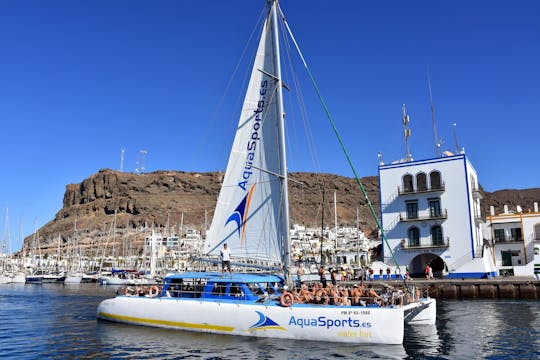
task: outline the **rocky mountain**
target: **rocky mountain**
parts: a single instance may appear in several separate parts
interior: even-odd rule
[[[78,184],[67,184],[62,208],[51,221],[39,229],[39,245],[55,252],[59,241],[65,244],[76,235],[83,247],[92,248],[103,242],[105,237],[129,236],[141,245],[145,233],[136,230],[151,226],[179,228],[178,224],[183,220],[185,226],[201,230],[211,221],[223,174],[219,172],[198,173],[177,171],[157,171],[152,173],[138,174],[103,169]],[[357,208],[359,216],[359,227],[369,236],[376,236],[376,223],[370,213],[369,208],[355,179],[329,174],[301,173],[291,173],[289,185],[290,195],[291,223],[299,223],[311,226],[321,226],[321,205],[324,188],[324,220],[326,224],[334,224],[334,210],[333,197],[336,192],[338,224],[355,226]],[[489,206],[493,204],[501,213],[503,204],[508,204],[511,208],[520,205],[524,210],[532,207],[533,202],[540,200],[540,188],[522,190],[503,190],[492,193],[484,191],[483,214],[489,214]],[[378,180],[375,175],[361,179],[375,210],[379,214]],[[36,245],[36,236],[29,236],[24,242],[28,250]]]
[[[503,212],[504,205],[508,206],[509,210],[516,210],[517,206],[521,207],[524,212],[532,211],[534,202],[538,202],[540,205],[540,188],[533,188],[529,189],[518,190],[512,189],[499,190],[491,193],[483,191],[482,208],[482,215],[489,215],[489,209],[492,205],[495,209],[495,213],[498,214]]]

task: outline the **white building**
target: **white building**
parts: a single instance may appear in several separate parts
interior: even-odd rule
[[[519,276],[533,276],[535,269],[535,265],[540,265],[540,258],[539,254],[540,244],[540,213],[538,207],[538,203],[534,203],[534,209],[530,209],[524,212],[519,206],[515,211],[509,211],[506,204],[501,214],[495,214],[495,209],[491,207],[489,216],[487,218],[486,237],[492,240],[493,246],[493,255],[496,260],[497,267],[501,273]]]
[[[489,245],[482,236],[482,221],[480,211],[480,196],[476,171],[464,154],[419,161],[409,161],[379,166],[380,198],[382,227],[387,241],[383,240],[383,259],[385,263],[392,266],[399,265],[403,272],[407,266],[412,276],[421,276],[427,263],[431,266],[435,276],[446,276],[450,278],[482,278],[496,276],[497,272]]]

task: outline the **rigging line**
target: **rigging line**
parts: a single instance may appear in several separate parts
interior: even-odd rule
[[[307,107],[304,100],[303,93],[300,82],[298,78],[298,72],[295,70],[294,63],[291,58],[291,53],[290,49],[292,48],[288,37],[284,36],[285,49],[287,54],[289,66],[294,87],[297,89],[296,96],[299,107],[300,113],[307,139],[309,152],[311,157],[311,159],[317,170],[315,173],[316,182],[319,187],[321,186],[321,178],[320,173],[322,172],[320,162],[318,158],[315,144],[316,144],[312,129],[308,120],[308,114]],[[283,35],[287,33],[284,21],[282,21],[281,23]],[[281,12],[282,20],[284,17]]]
[[[302,103],[300,96],[298,96],[302,94],[299,88],[297,78],[297,73],[294,68],[294,64],[291,59],[291,55],[289,39],[285,36],[283,34],[287,34],[286,33],[283,22],[279,22],[281,29],[280,33],[282,35],[283,43],[282,49],[283,49],[285,54],[288,61],[287,63],[290,73],[290,77],[293,81],[292,85],[299,91],[295,91],[295,93],[297,100],[300,105],[298,108],[300,111],[299,115],[301,119],[305,119],[306,115],[302,111],[301,103]],[[295,134],[295,138],[298,138],[296,131],[293,132],[292,130],[296,130],[296,127],[291,125],[290,119],[294,119],[296,117],[293,115],[291,116],[287,116],[288,122],[286,124],[288,131],[286,131],[288,147],[291,148],[291,133]],[[292,104],[292,99],[291,92],[287,92],[287,100]],[[294,152],[289,152],[289,157],[296,155],[298,153],[293,151]],[[291,105],[290,109],[295,111],[296,107],[292,106]],[[293,213],[296,218],[298,215],[299,214]],[[297,164],[302,162],[297,160]],[[286,68],[281,70],[287,70],[287,66]],[[296,219],[297,223],[300,219]],[[290,176],[288,180],[291,180]]]
[[[427,72],[427,76],[429,95],[430,105],[432,120],[433,129],[435,142],[435,153],[436,157],[440,157],[440,141],[438,138],[436,124],[435,114],[435,110],[432,97],[432,90],[431,83],[429,66],[428,65]]]
[[[264,180],[266,181],[258,180],[257,183],[260,184],[264,184],[277,182],[280,180],[276,179],[272,179],[274,180]],[[232,188],[237,187],[238,185],[236,182],[235,184],[229,185],[222,184],[221,187]],[[264,170],[252,165],[252,167],[263,172],[269,172]]]
[[[389,244],[383,229],[365,189],[360,180],[359,177],[337,128],[335,123],[325,102],[314,78],[300,49],[284,16],[280,9],[283,21],[300,57],[309,76],[326,114],[330,122],[334,132],[339,142],[351,169],[369,207],[372,216],[376,222],[377,226],[381,232],[381,236],[384,242],[385,241],[395,263],[398,267],[399,264]]]
[[[253,38],[261,27],[262,20],[265,18],[267,10],[265,6],[261,12],[245,45],[237,62],[235,67],[228,80],[222,95],[208,122],[207,121],[206,127],[207,131],[203,134],[211,134],[216,122],[218,113],[222,107],[233,81],[237,76],[238,70],[240,69],[241,65],[245,58],[251,43],[253,42]],[[203,136],[198,143],[197,148],[199,150],[192,152],[194,154],[205,153],[200,151],[209,142],[209,136]],[[244,88],[250,74],[249,72],[244,75],[242,83]],[[236,105],[241,101],[241,95],[237,95]],[[256,54],[257,49],[256,46],[252,53]],[[236,115],[232,115],[233,119],[237,119]],[[231,107],[234,109],[238,105]]]

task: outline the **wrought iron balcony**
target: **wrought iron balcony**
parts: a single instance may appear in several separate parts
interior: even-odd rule
[[[523,237],[519,236],[520,237],[514,236],[515,237],[509,236],[505,236],[504,238],[496,237],[494,242],[497,244],[502,243],[510,243],[523,242]]]
[[[433,239],[419,239],[418,243],[410,243],[410,241],[406,239],[402,239],[401,244],[401,248],[405,250],[426,249],[433,248],[431,249],[442,248],[449,248],[449,237],[445,238],[439,240],[441,241],[433,241]]]
[[[410,188],[403,188],[398,186],[398,194],[401,195],[421,194],[423,193],[444,192],[445,190],[445,186],[444,182],[441,184],[429,187],[422,187],[418,188],[418,186],[416,189],[412,187]]]
[[[473,186],[472,189],[473,198],[476,200],[482,200],[483,198],[482,194],[481,194],[480,190],[477,186]]]
[[[431,213],[430,211],[424,212],[418,212],[415,216],[411,214],[406,213],[400,213],[399,216],[400,222],[413,222],[417,221],[436,220],[447,219],[447,209],[443,209],[440,213]]]

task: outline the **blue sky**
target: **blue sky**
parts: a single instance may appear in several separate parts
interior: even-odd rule
[[[51,220],[61,208],[66,183],[78,183],[102,168],[120,169],[120,149],[125,149],[124,171],[134,171],[142,149],[149,151],[145,159],[146,172],[161,170],[212,171],[225,169],[247,72],[243,67],[226,87],[264,5],[264,0],[209,1],[19,1],[0,1],[0,137],[1,165],[0,206],[2,214],[8,208],[12,243],[17,247],[19,223],[22,218],[24,236]],[[430,69],[438,131],[445,149],[454,150],[453,122],[460,142],[478,172],[481,185],[487,190],[540,187],[538,139],[540,132],[540,1],[451,1],[284,1],[280,2],[361,176],[377,175],[377,152],[382,152],[385,163],[404,157],[400,106],[405,103],[411,118],[411,152],[416,160],[435,156],[426,71]],[[309,83],[302,85],[316,146],[317,160],[314,164],[300,132],[304,125],[291,109],[288,113],[289,171],[320,171],[352,176]]]

